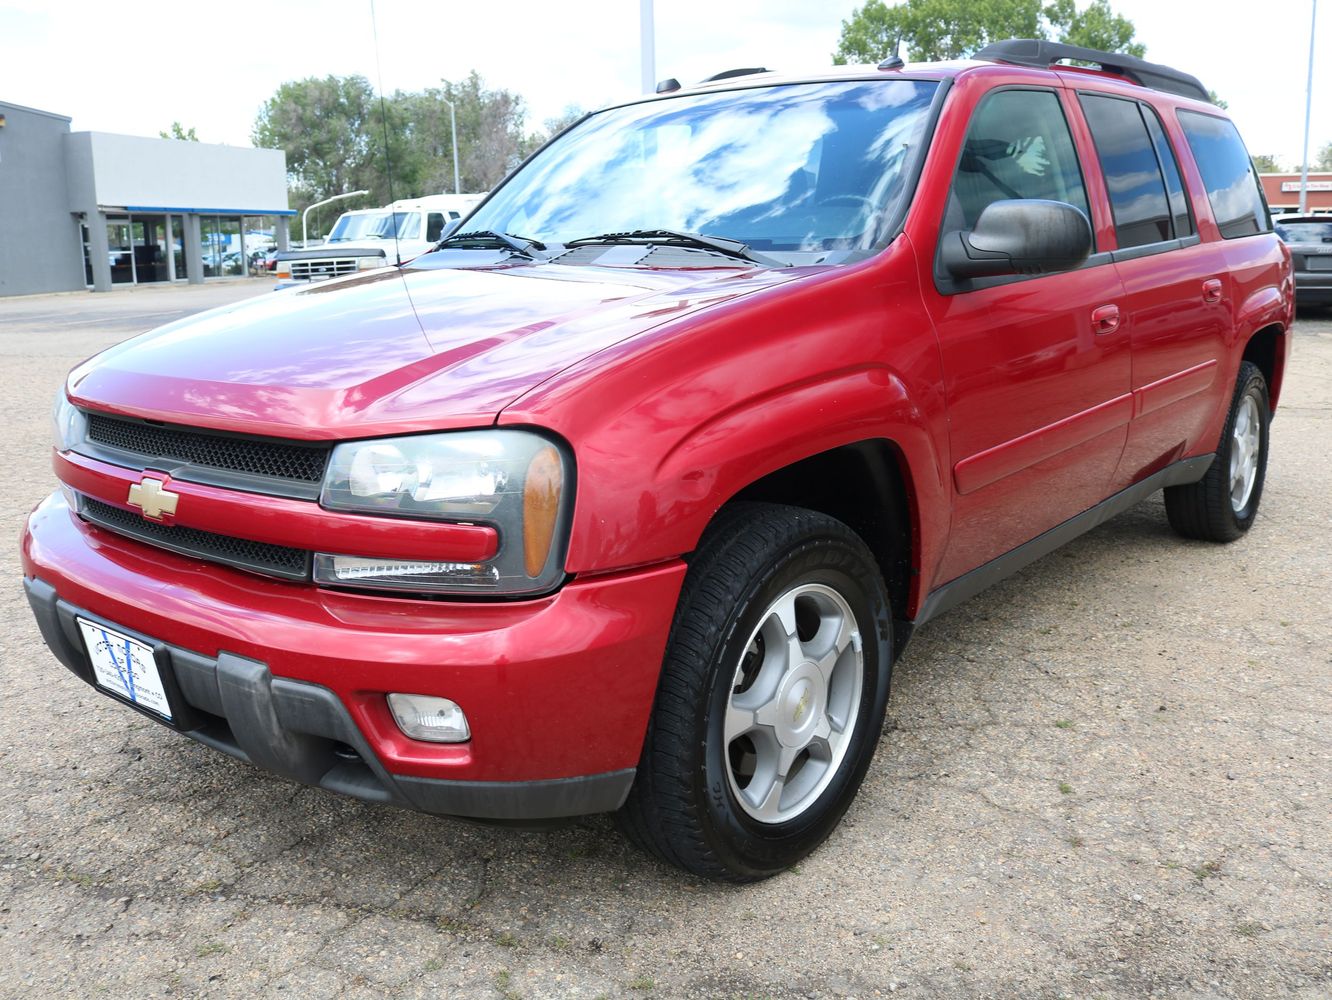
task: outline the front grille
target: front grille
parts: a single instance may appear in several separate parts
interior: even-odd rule
[[[355,273],[358,267],[358,258],[336,258],[328,259],[294,260],[290,261],[292,279],[311,279],[332,277]]]
[[[87,521],[122,535],[185,555],[204,559],[268,575],[295,580],[309,580],[311,555],[305,550],[241,539],[178,525],[160,524],[144,518],[138,514],[89,497],[80,497],[79,513]]]
[[[259,476],[317,485],[322,481],[329,450],[326,445],[305,445],[203,432],[177,426],[152,424],[91,413],[88,417],[88,439],[94,443],[134,455],[142,467],[161,467],[162,463],[183,463],[252,476]]]

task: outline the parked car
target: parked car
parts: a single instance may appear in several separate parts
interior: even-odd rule
[[[343,213],[335,223],[326,241],[316,249],[290,251],[278,255],[277,276],[280,288],[311,281],[318,281],[405,262],[433,248],[452,226],[484,198],[485,194],[461,194],[399,200],[384,208],[356,210]]]
[[[55,400],[55,469],[62,486],[31,513],[21,544],[26,589],[47,645],[77,677],[176,732],[295,780],[375,802],[510,824],[615,810],[627,835],[662,858],[706,877],[747,881],[785,870],[829,835],[852,800],[879,744],[892,667],[916,627],[1162,488],[1169,522],[1184,537],[1232,542],[1255,525],[1293,320],[1290,253],[1274,233],[1240,134],[1193,76],[1126,56],[1021,39],[986,47],[975,62],[835,68],[812,76],[731,75],[596,112],[536,154],[435,250],[400,268],[364,273],[204,314],[124,343],[74,368]]]
[[[1279,237],[1289,245],[1293,262],[1296,300],[1299,305],[1332,306],[1332,215],[1286,215],[1275,218],[1275,229]]]

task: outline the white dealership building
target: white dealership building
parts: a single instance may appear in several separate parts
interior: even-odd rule
[[[117,285],[156,282],[197,282],[245,274],[247,254],[270,242],[286,247],[289,215],[283,151],[93,132],[71,132],[68,117],[0,101],[0,296],[85,289],[105,292]]]

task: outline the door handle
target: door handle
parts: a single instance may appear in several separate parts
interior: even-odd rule
[[[1120,326],[1120,310],[1116,304],[1106,304],[1094,309],[1091,315],[1093,329],[1095,334],[1102,335],[1114,332]]]
[[[1222,283],[1220,279],[1213,278],[1205,280],[1202,285],[1204,301],[1210,303],[1216,303],[1221,301],[1222,295]]]

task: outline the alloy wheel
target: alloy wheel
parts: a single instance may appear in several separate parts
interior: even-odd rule
[[[801,584],[781,594],[763,613],[735,669],[723,727],[727,775],[731,791],[743,811],[753,819],[770,824],[790,821],[810,808],[828,786],[845,757],[854,730],[862,692],[864,664],[861,636],[854,613],[840,593],[822,584]]]

